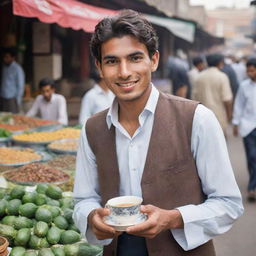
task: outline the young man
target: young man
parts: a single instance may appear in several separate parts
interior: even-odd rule
[[[238,126],[240,134],[243,138],[247,160],[247,162],[249,173],[248,196],[249,201],[256,201],[256,138],[256,58],[251,58],[253,59],[249,59],[246,65],[247,67],[247,72],[249,79],[243,81],[239,88],[238,92],[236,96],[234,105],[233,118],[232,122],[234,126],[233,132],[235,137],[238,135]]]
[[[240,193],[234,178],[221,128],[212,112],[196,102],[158,92],[151,82],[151,73],[157,69],[159,58],[157,35],[151,25],[139,13],[129,10],[125,10],[115,17],[103,19],[96,27],[91,42],[91,48],[99,71],[106,84],[116,97],[110,109],[102,112],[88,119],[82,130],[80,146],[78,150],[74,194],[77,201],[73,216],[76,224],[90,243],[104,244],[104,255],[132,256],[201,255],[211,256],[215,254],[211,240],[213,236],[220,234],[230,229],[234,220],[242,214],[243,210]],[[133,195],[143,197],[144,203],[140,210],[148,215],[148,219],[143,223],[127,228],[126,232],[120,234],[112,227],[104,224],[104,217],[110,213],[104,206],[107,200],[118,195]]]
[[[14,113],[18,113],[20,108],[24,91],[25,79],[24,73],[22,68],[15,60],[16,52],[13,48],[9,48],[4,51],[3,56],[3,63],[2,72],[0,76],[0,82],[1,80],[0,89],[0,111],[10,112]]]
[[[44,78],[39,82],[39,86],[41,93],[42,94],[37,96],[33,105],[32,108],[28,111],[26,115],[29,116],[33,117],[38,115],[39,114],[42,119],[51,120],[59,122],[61,124],[66,125],[68,124],[67,109],[66,102],[65,98],[61,95],[59,94],[55,94],[55,90],[54,86],[55,84],[53,80],[48,78]]]

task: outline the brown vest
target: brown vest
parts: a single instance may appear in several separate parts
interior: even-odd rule
[[[143,204],[151,204],[164,209],[172,209],[176,207],[192,204],[196,205],[204,202],[205,196],[202,191],[200,180],[198,176],[196,166],[191,151],[191,139],[192,125],[195,109],[198,103],[183,99],[173,96],[160,93],[155,113],[153,127],[146,160],[141,183],[142,190]],[[86,130],[88,141],[95,155],[98,169],[98,176],[102,201],[102,205],[105,205],[106,201],[113,197],[119,196],[119,173],[115,142],[115,129],[113,125],[109,131],[106,122],[106,118],[107,110],[96,115],[87,121]],[[169,230],[161,233],[153,239],[147,240],[147,245],[150,256],[214,256],[215,253],[212,241],[190,251],[184,251],[175,240]],[[116,248],[116,238],[112,243],[104,248],[104,256],[114,256]]]

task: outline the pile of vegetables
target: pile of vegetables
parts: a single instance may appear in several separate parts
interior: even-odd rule
[[[11,132],[5,129],[1,128],[0,129],[0,138],[7,138],[11,136],[13,134]]]
[[[36,192],[26,192],[23,186],[16,186],[8,193],[4,190],[0,190],[0,217],[1,221],[0,228],[0,235],[7,238],[12,248],[10,256],[32,256],[36,255],[41,256],[96,256],[102,251],[101,247],[91,245],[85,242],[81,241],[81,237],[79,231],[74,224],[72,217],[74,204],[72,198],[66,198],[62,197],[62,190],[58,186],[52,185],[41,184],[36,187]]]

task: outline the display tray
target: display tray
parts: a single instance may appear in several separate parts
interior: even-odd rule
[[[14,144],[25,146],[46,146],[48,144],[54,142],[52,141],[36,142],[26,141],[16,140],[12,137],[11,139]]]
[[[31,131],[39,132],[46,131],[53,131],[63,128],[63,125],[61,124],[51,124],[47,125],[39,126],[30,130]]]
[[[0,137],[0,143],[3,142],[3,143],[8,142],[11,140],[11,137]]]
[[[52,146],[56,143],[62,144],[64,145],[66,143],[77,143],[78,145],[79,139],[61,139],[63,140],[58,140],[50,143],[50,144],[47,145],[47,150],[49,150],[51,152],[58,154],[69,154],[76,155],[77,153],[77,149],[75,150],[68,150],[55,148]]]
[[[37,162],[39,162],[44,161],[42,162],[48,161],[52,159],[52,156],[46,152],[39,151],[37,150],[33,150],[33,152],[38,154],[42,157],[39,159],[23,162],[12,163],[8,164],[0,163],[0,166],[11,167],[16,167],[32,163]],[[17,149],[21,150],[25,148],[20,147],[9,147],[13,149]]]

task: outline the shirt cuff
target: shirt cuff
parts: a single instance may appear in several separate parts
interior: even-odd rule
[[[176,208],[180,211],[180,212],[182,216],[184,224],[184,228],[182,229],[175,229],[171,230],[173,236],[177,243],[186,251],[191,250],[207,242],[210,238],[205,236],[204,231],[202,226],[200,226],[196,223],[199,218],[200,220],[201,213],[200,209],[193,205],[187,205],[185,206]]]
[[[92,210],[102,207],[97,203],[95,202],[84,202],[82,201],[75,205],[74,213],[73,214],[73,218],[76,225],[80,231],[82,236],[86,238],[86,239],[90,244],[99,245],[103,246],[111,243],[112,239],[100,240],[98,240],[92,231],[88,226],[87,218]]]
[[[240,122],[238,121],[240,120],[232,119],[232,124],[235,125],[239,125]]]

